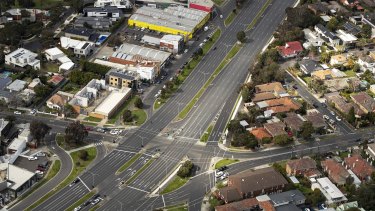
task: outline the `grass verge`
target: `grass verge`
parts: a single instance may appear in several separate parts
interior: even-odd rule
[[[102,205],[98,204],[93,207],[88,210],[90,211],[94,211],[98,209],[98,208]]]
[[[184,119],[199,99],[203,94],[208,87],[216,77],[221,71],[230,61],[237,53],[241,48],[242,46],[242,44],[235,44],[229,52],[224,59],[215,70],[210,77],[203,86],[197,93],[194,97],[185,107],[178,115],[177,119],[180,120]]]
[[[68,151],[76,148],[85,146],[88,143],[84,142],[80,145],[78,145],[72,146],[66,143],[64,139],[64,136],[61,134],[57,134],[56,137],[56,141],[59,146],[66,151]]]
[[[221,6],[224,2],[226,0],[212,0],[216,5]]]
[[[91,122],[82,121],[81,123],[85,125],[92,126],[96,126],[99,124]]]
[[[123,172],[139,158],[142,154],[139,153],[134,156],[128,161],[121,166],[116,172],[117,175]]]
[[[164,194],[169,193],[176,190],[186,184],[189,180],[188,176],[187,178],[182,178],[178,176],[176,176],[172,181],[168,183],[168,184],[163,190],[160,194]]]
[[[65,210],[68,211],[73,211],[74,209],[75,208],[79,206],[91,198],[96,193],[92,191],[88,193],[81,198]]]
[[[113,124],[118,120],[125,110],[127,110],[130,105],[133,105],[137,97],[138,96],[133,95],[131,98],[126,101],[120,110],[116,113],[114,117],[109,119],[107,122],[107,124]]]
[[[147,117],[147,113],[142,109],[137,109],[132,111],[133,116],[136,122],[135,125],[139,126],[143,124],[146,121]]]
[[[84,120],[89,121],[95,122],[99,122],[103,120],[102,119],[90,116],[89,116],[85,118],[84,119]]]
[[[267,0],[265,4],[263,5],[261,9],[257,14],[250,24],[248,25],[247,30],[251,30],[255,25],[257,23],[261,16],[265,11],[270,4],[271,4],[272,0]]]
[[[231,24],[235,18],[237,14],[232,11],[225,20],[224,22],[225,26],[227,26]]]
[[[83,160],[79,158],[79,153],[85,150],[81,150],[71,153],[71,157],[73,162],[73,168],[69,176],[57,186],[34,203],[28,207],[25,211],[30,211],[36,208],[37,207],[50,197],[66,186],[70,183],[83,171],[84,171],[87,166],[95,159],[96,155],[96,149],[95,147],[91,147],[91,148],[84,149],[88,152],[88,156],[86,160]]]
[[[159,98],[154,101],[153,110],[156,110],[160,108],[166,101],[166,99],[161,99]]]
[[[215,169],[217,169],[221,167],[226,166],[237,162],[240,160],[234,159],[229,159],[225,158],[227,159],[223,159],[219,161],[215,164]]]
[[[205,143],[206,142],[207,142],[210,135],[213,129],[214,125],[212,123],[207,129],[200,139],[200,141]]]
[[[143,166],[130,178],[124,183],[128,185],[132,182],[146,169],[149,165],[151,165],[154,160],[154,158],[151,159]]]

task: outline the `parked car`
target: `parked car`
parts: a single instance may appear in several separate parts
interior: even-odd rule
[[[14,114],[19,115],[23,114],[19,111],[14,111]]]
[[[79,207],[74,208],[74,211],[79,211],[83,208],[81,206],[77,206]]]
[[[92,127],[86,126],[85,129],[87,131],[92,131],[94,129]]]
[[[330,114],[334,116],[335,116],[335,112],[334,111],[330,111]]]
[[[35,156],[33,157],[28,157],[29,162],[30,161],[33,161],[39,159]]]
[[[229,168],[227,166],[223,166],[217,169],[220,171],[223,171]]]
[[[95,205],[99,203],[101,201],[99,200],[101,199],[97,198],[95,199],[90,203],[93,205]]]
[[[36,114],[37,110],[36,109],[32,109],[30,112],[31,116],[32,115]]]
[[[43,152],[39,152],[35,155],[38,157],[45,157],[47,155]]]
[[[338,116],[336,116],[336,120],[339,121],[343,120]]]
[[[323,115],[323,118],[327,120],[330,118],[326,115]]]
[[[215,176],[217,177],[221,177],[224,173],[221,171],[216,171]]]

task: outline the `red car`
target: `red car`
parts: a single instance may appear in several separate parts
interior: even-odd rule
[[[92,131],[92,127],[85,127],[86,131]]]

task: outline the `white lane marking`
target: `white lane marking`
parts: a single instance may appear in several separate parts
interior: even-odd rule
[[[165,208],[166,206],[164,198],[164,195],[162,195],[162,198],[163,202]]]
[[[130,186],[126,186],[132,189],[137,190],[142,192],[147,193],[149,194],[150,192],[137,188]]]
[[[80,177],[76,177],[79,178],[82,183],[88,190],[88,191],[92,191],[91,190]]]

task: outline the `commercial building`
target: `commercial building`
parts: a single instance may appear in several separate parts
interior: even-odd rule
[[[189,6],[189,8],[195,9],[211,13],[213,11],[214,7],[214,2],[213,4],[212,0],[188,0]]]
[[[128,21],[128,25],[134,27],[145,28],[169,34],[182,35],[185,40],[191,39],[196,31],[201,28],[206,24],[210,17],[210,13],[195,9],[185,8],[181,6],[168,7],[162,10],[162,9],[153,8],[144,6],[140,8],[130,17]]]
[[[106,6],[102,7],[85,7],[83,10],[83,14],[88,17],[106,17],[111,18],[112,21],[115,21],[119,19],[123,16],[123,14],[122,10],[114,6]]]
[[[106,82],[109,86],[122,89],[123,88],[131,88],[132,84],[136,83],[137,79],[137,74],[136,74],[133,72],[127,71],[123,71],[118,69],[112,68],[106,75]]]
[[[37,59],[38,55],[38,54],[32,52],[26,49],[22,48],[18,48],[18,49],[7,55],[5,55],[5,62],[7,65],[11,65],[21,67],[31,66],[34,69],[40,69],[40,60]]]
[[[95,100],[96,100],[99,95],[99,92],[104,89],[106,85],[105,80],[92,79],[87,85],[78,92],[77,92],[74,97],[70,102],[69,100],[69,104],[73,106],[74,110],[78,113],[81,113],[82,108],[86,108],[87,107]]]
[[[91,28],[102,31],[108,31],[111,29],[112,25],[112,21],[110,18],[106,17],[77,17],[74,23],[74,26],[77,27],[84,27],[88,24]]]
[[[96,0],[94,4],[95,7],[100,7],[113,6],[122,9],[132,9],[133,7],[133,6],[130,1],[131,0]]]
[[[183,49],[184,45],[184,40],[182,36],[178,35],[164,35],[160,40],[160,50],[167,51],[171,53],[177,54],[178,53]]]
[[[131,88],[129,88],[125,87],[118,91],[112,91],[106,99],[95,108],[94,112],[90,112],[90,116],[102,119],[110,118],[123,104],[129,97],[131,94]]]

